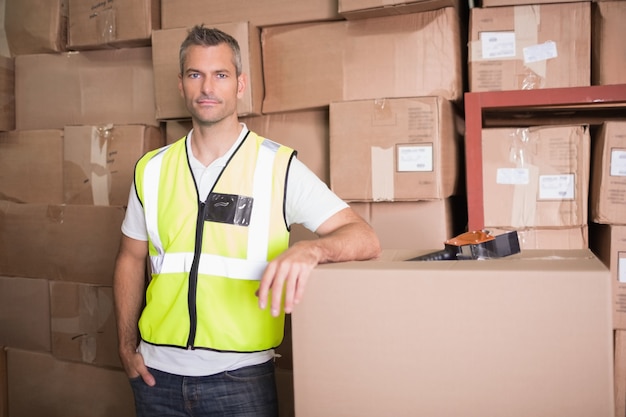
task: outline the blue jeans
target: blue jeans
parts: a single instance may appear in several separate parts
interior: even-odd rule
[[[278,417],[278,406],[274,372],[274,364],[271,360],[265,363],[209,376],[199,377],[178,376],[149,368],[157,383],[154,387],[147,386],[140,377],[129,380],[134,393],[137,417],[211,417],[215,416],[226,417]]]

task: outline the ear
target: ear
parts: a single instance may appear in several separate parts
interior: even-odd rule
[[[182,74],[179,73],[178,76],[178,87],[180,95],[184,98],[183,83],[182,78]]]
[[[238,98],[242,98],[248,81],[245,73],[243,73],[238,77],[237,84],[237,96]]]

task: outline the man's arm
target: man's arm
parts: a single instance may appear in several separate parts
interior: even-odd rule
[[[380,255],[381,250],[379,240],[372,228],[357,214],[350,208],[345,208],[329,218],[316,230],[319,239],[298,241],[282,254],[269,263],[262,277],[258,291],[259,307],[263,310],[270,301],[272,314],[276,317],[280,312],[283,288],[285,292],[285,313],[291,313],[294,307],[302,298],[308,278],[311,272],[318,264],[336,262],[373,259]],[[271,300],[268,300],[268,295],[271,290]]]
[[[145,287],[146,258],[148,253],[147,241],[138,240],[122,235],[119,252],[116,261],[113,283],[113,291],[119,344],[118,348],[121,361],[127,374],[130,378],[141,376],[148,385],[154,385],[154,378],[148,371],[140,354],[136,350],[139,339],[138,330],[138,321],[144,301]]]

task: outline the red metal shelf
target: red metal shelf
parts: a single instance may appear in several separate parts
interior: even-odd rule
[[[482,167],[482,130],[487,121],[487,113],[512,113],[540,109],[544,112],[555,112],[574,109],[580,114],[601,107],[623,110],[626,118],[626,84],[597,86],[505,91],[481,92],[469,92],[464,94],[465,124],[466,128],[465,137],[465,152],[468,211],[468,230],[479,230],[484,228],[483,182]]]

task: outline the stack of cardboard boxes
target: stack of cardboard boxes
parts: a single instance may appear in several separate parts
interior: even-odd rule
[[[465,184],[462,101],[464,92],[591,85],[593,63],[614,59],[617,2],[511,2],[490,0],[470,11],[463,0],[332,0],[290,1],[116,0],[68,1],[4,0],[6,46],[0,71],[0,347],[0,417],[42,415],[134,416],[132,393],[118,359],[111,290],[113,266],[135,161],[146,151],[184,137],[192,125],[177,88],[178,48],[189,27],[201,23],[230,32],[240,43],[249,88],[238,104],[238,113],[249,128],[297,150],[300,159],[374,227],[386,252],[383,262],[329,266],[315,270],[324,286],[312,286],[311,297],[287,324],[285,341],[277,350],[277,376],[282,416],[339,414],[378,415],[394,410],[395,415],[451,415],[454,408],[423,409],[456,398],[468,413],[509,408],[470,408],[477,395],[490,394],[468,376],[480,371],[457,363],[465,371],[459,381],[475,388],[462,397],[447,397],[443,383],[456,373],[446,368],[450,355],[469,352],[440,348],[445,327],[464,333],[460,322],[471,317],[470,351],[489,374],[483,381],[497,385],[507,360],[522,359],[509,391],[520,392],[543,377],[533,358],[548,363],[558,357],[561,347],[556,341],[546,350],[537,339],[551,335],[576,345],[579,335],[569,327],[554,327],[573,315],[591,342],[547,373],[550,383],[565,384],[552,399],[536,397],[536,391],[515,397],[528,402],[517,415],[554,412],[565,397],[582,395],[585,385],[573,369],[577,363],[594,386],[574,407],[579,414],[605,415],[612,397],[609,367],[608,271],[588,251],[587,192],[600,163],[590,164],[596,131],[586,125],[547,125],[485,129],[483,136],[486,225],[495,231],[518,230],[523,249],[567,250],[539,254],[539,260],[498,263],[495,268],[469,263],[444,273],[445,266],[409,266],[395,250],[439,250],[445,240],[463,231],[467,220],[464,192]],[[349,373],[363,368],[359,358],[379,370],[385,368],[385,352],[394,352],[393,370],[412,362],[415,372],[439,379],[432,402],[412,403],[410,381],[397,390],[385,382],[348,390],[350,383],[372,381],[372,374]],[[537,277],[542,268],[552,271],[550,293],[558,299],[559,285],[568,286],[568,298],[587,310],[563,309],[534,328],[522,327],[523,334],[507,331],[507,325],[524,326],[525,308],[536,301],[544,314],[551,314],[549,296],[535,301],[535,293],[544,291],[540,280],[519,283],[529,274]],[[489,343],[497,345],[500,330],[512,341],[529,345],[526,356],[496,356],[478,352]],[[399,298],[422,292],[423,298],[383,300],[393,311],[371,309],[372,295],[384,296],[383,282],[392,283]],[[590,214],[612,238],[622,232],[612,221],[597,220],[593,207]],[[598,83],[625,83],[622,71],[609,70]],[[310,231],[294,226],[291,241],[316,238]],[[439,317],[440,327],[412,320],[423,314]],[[411,362],[420,350],[441,360]],[[372,358],[351,356],[355,349],[367,345]],[[591,36],[592,21],[610,46]],[[599,136],[608,138],[620,126],[607,125]],[[616,270],[615,239],[609,256],[612,272]],[[366,392],[373,387],[382,390],[387,385],[384,398]],[[330,365],[346,367],[331,379]],[[439,308],[447,301],[453,305],[445,316]],[[329,387],[346,393],[329,399]],[[512,279],[503,284],[496,279],[503,272]],[[420,337],[415,339],[412,324],[420,326]],[[421,337],[433,340],[432,346],[419,343]],[[610,198],[621,194],[613,184]],[[372,399],[387,408],[370,407]],[[351,331],[363,319],[369,324]],[[489,293],[501,301],[491,304]],[[618,150],[612,164],[621,162]],[[470,293],[476,302],[464,303]],[[372,331],[389,332],[382,338]]]

